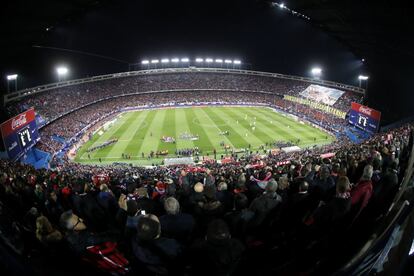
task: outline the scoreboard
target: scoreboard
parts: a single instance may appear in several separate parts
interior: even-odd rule
[[[378,131],[381,116],[381,112],[378,111],[365,106],[358,103],[352,102],[350,111],[349,112],[349,123],[355,126],[368,132],[374,133]]]
[[[7,151],[9,159],[16,160],[23,156],[27,151],[37,143],[40,139],[36,122],[35,113],[33,108],[32,108],[8,120],[0,125],[1,132],[6,151]]]

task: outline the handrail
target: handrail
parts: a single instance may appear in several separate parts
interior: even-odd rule
[[[387,226],[379,235],[375,233],[370,238],[363,246],[359,252],[348,262],[333,275],[348,275],[352,274],[352,268],[356,269],[360,264],[371,252],[370,250],[374,248],[382,241],[385,236],[389,234],[392,229],[399,220],[403,214],[403,211],[406,211],[406,208],[410,206],[410,204],[406,199],[397,211],[395,215],[393,215]]]
[[[186,73],[195,73],[199,72],[212,73],[223,73],[234,74],[251,75],[293,80],[323,85],[340,89],[343,89],[364,95],[366,90],[355,86],[354,86],[331,81],[314,79],[305,77],[275,73],[246,70],[233,69],[215,68],[203,68],[191,67],[189,68],[177,68],[157,69],[123,72],[96,76],[72,80],[46,84],[24,89],[4,95],[4,104],[21,98],[53,89],[91,82],[117,78],[148,75],[155,74]]]

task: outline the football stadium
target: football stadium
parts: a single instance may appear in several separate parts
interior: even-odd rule
[[[48,1],[25,5],[13,3],[6,9],[11,18],[3,27],[10,30],[1,71],[6,80],[1,87],[0,196],[0,268],[3,275],[407,275],[414,273],[414,140],[410,66],[412,61],[410,42],[394,38],[397,31],[389,26],[397,18],[405,31],[403,5],[365,4],[352,0],[346,5],[333,1],[239,1],[199,3],[201,9],[192,1],[162,3],[147,1]],[[378,16],[387,10],[389,18]],[[391,65],[399,70],[387,70]]]

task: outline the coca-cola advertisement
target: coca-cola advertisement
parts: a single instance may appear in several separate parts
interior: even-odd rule
[[[38,133],[38,127],[37,129],[35,110],[32,108],[6,121],[0,125],[1,132],[6,151],[7,151],[9,158],[13,160],[16,160],[22,157],[34,145],[40,140]]]
[[[352,102],[351,107],[349,114],[349,123],[361,129],[369,132],[374,133],[378,131],[381,116],[381,112],[366,106],[362,105],[358,103]]]

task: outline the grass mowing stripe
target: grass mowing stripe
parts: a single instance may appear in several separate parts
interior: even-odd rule
[[[200,120],[198,116],[200,112],[199,108],[185,108],[184,111],[185,115],[189,128],[190,132],[193,134],[198,134],[199,136],[199,140],[193,141],[195,145],[196,146],[203,150],[203,153],[210,152],[212,152],[215,147],[218,147],[214,145],[213,144],[209,136],[207,133],[206,128],[203,127],[195,122],[196,120]]]
[[[274,125],[272,120],[268,120],[268,116],[264,116],[264,115],[258,112],[254,112],[249,110],[245,110],[246,114],[250,117],[256,117],[256,122],[257,128],[261,130],[267,134],[267,139],[268,140],[264,141],[269,143],[273,141],[280,140],[284,140],[287,138],[279,131],[277,131],[277,129]]]
[[[297,141],[297,133],[291,132],[293,131],[288,130],[287,125],[289,125],[298,123],[299,122],[292,121],[289,119],[283,116],[276,116],[279,115],[272,111],[271,113],[273,116],[270,115],[274,120],[273,119],[274,127],[278,130],[276,131],[280,132],[286,141],[290,141],[292,142]],[[264,113],[266,112],[257,108],[255,111],[261,114],[267,114],[268,117],[269,115],[270,114]]]
[[[215,147],[217,151],[221,151],[220,143],[223,142],[231,147],[238,147],[227,137],[229,136],[221,135],[218,133],[229,129],[224,127],[228,125],[224,122],[216,122],[208,115],[207,111],[209,108],[200,107],[200,108],[195,109],[198,122],[205,130],[207,134],[209,139],[212,143],[214,149]]]
[[[279,129],[288,133],[290,137],[295,137],[293,138],[288,138],[292,141],[295,141],[300,138],[300,145],[304,144],[308,145],[313,143],[307,143],[307,141],[315,143],[315,139],[319,142],[323,137],[328,144],[334,139],[332,136],[318,129],[307,124],[303,124],[273,111],[271,116],[277,120],[273,121],[275,122],[275,127],[280,126]],[[257,112],[264,114],[262,110],[258,109]],[[290,128],[286,128],[286,124],[290,126]],[[297,137],[299,133],[301,137]],[[324,138],[328,135],[328,139]]]
[[[230,126],[229,121],[236,121],[228,116],[222,113],[215,109],[213,110],[207,110],[206,112],[210,117],[214,121],[220,123],[222,131],[229,131],[230,135],[228,137],[237,148],[247,148],[250,143],[252,147],[255,144],[261,144],[261,141],[252,135],[249,135],[248,130],[243,127],[235,124],[234,128]],[[229,119],[227,122],[221,116]],[[219,114],[222,116],[217,115]]]
[[[140,147],[138,151],[139,153],[144,152],[144,154],[148,155],[151,151],[155,151],[157,150],[160,143],[160,140],[163,134],[163,129],[162,131],[161,126],[163,122],[165,117],[166,112],[165,108],[160,110],[153,110],[150,112],[154,114],[151,121],[146,128],[143,129],[145,135],[143,139],[143,142]]]
[[[95,135],[99,138],[90,146],[93,146],[98,145],[113,138],[114,137],[114,133],[118,132],[116,131],[134,114],[129,113],[127,114],[118,114],[120,115],[116,117],[116,120],[113,126],[110,127],[109,130],[104,131],[103,135],[99,136],[100,135]]]
[[[166,112],[163,122],[160,126],[162,127],[162,136],[166,136],[173,137],[176,139],[176,143],[177,143],[176,130],[176,123],[175,116],[176,110],[174,109],[167,109]],[[168,150],[169,155],[170,154],[174,154],[175,153],[177,144],[171,143],[167,143],[160,141],[158,148],[159,151]]]
[[[309,131],[300,131],[300,127],[302,126],[296,123],[290,125],[291,127],[289,130],[293,129],[293,131],[295,134],[295,140],[300,139],[300,143],[298,144],[302,144],[302,143],[314,141],[313,136],[309,134]],[[270,125],[269,122],[270,121],[263,119],[264,114],[262,114],[258,112],[257,112],[253,114],[257,114],[260,116],[261,120],[263,120],[267,123],[264,127],[271,129],[270,128],[270,126],[274,126],[276,128],[270,130],[274,132],[276,133],[275,129],[278,128],[273,122],[273,120]],[[272,139],[275,140],[286,140],[286,138],[282,137],[282,139],[278,138],[279,139]],[[281,122],[285,122],[285,118],[282,118],[283,121]],[[286,122],[286,124],[289,124],[289,122]]]
[[[140,114],[141,116],[139,121],[135,126],[135,124],[130,128],[134,128],[134,132],[130,139],[129,140],[127,145],[125,149],[124,148],[125,153],[127,153],[134,156],[139,155],[138,150],[143,141],[144,134],[143,130],[146,126],[148,124],[147,122],[150,112],[148,111],[141,111]]]
[[[243,116],[247,110],[247,108],[242,108],[236,112],[236,110],[226,108],[222,110],[240,123],[238,124],[242,126],[261,142],[260,143],[260,144],[264,144],[267,142],[272,141],[272,137],[262,130],[259,126],[255,126],[255,130],[253,131],[251,125],[250,127],[250,122],[244,120],[244,116]]]
[[[193,148],[196,146],[195,145],[194,141],[190,140],[184,140],[179,138],[181,134],[185,132],[190,133],[194,135],[198,133],[193,133],[190,129],[187,119],[186,113],[188,109],[187,108],[183,108],[181,109],[175,109],[175,119],[174,117],[175,126],[176,148],[179,149],[189,148]]]
[[[87,142],[82,146],[78,153],[76,157],[76,159],[84,159],[88,155],[87,150],[87,149],[100,144],[110,139],[115,132],[129,119],[131,115],[129,114],[119,114],[117,117],[118,119],[111,128],[102,135],[97,134],[97,133]],[[94,156],[94,152],[89,155]]]
[[[127,148],[129,144],[133,139],[134,136],[148,114],[148,111],[141,112],[133,112],[131,118],[134,120],[129,120],[128,124],[126,125],[126,129],[122,132],[120,136],[117,136],[118,142],[113,145],[103,149],[102,152],[107,154],[101,157],[114,156],[118,156],[121,158],[122,153],[133,155],[133,152],[128,152]],[[118,133],[114,134],[117,135]]]
[[[134,114],[131,114],[123,124],[112,134],[112,137],[116,137],[120,140],[122,136],[126,134],[127,129],[128,129],[130,124],[135,120]],[[107,147],[96,151],[95,151],[93,155],[91,155],[91,159],[96,159],[101,157],[101,158],[106,156],[108,152],[110,152],[114,145],[111,145]]]

